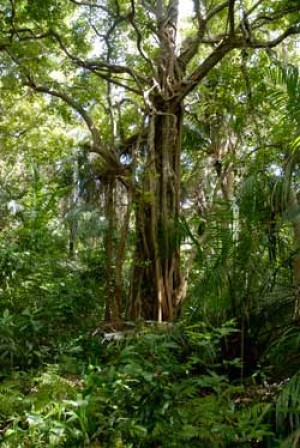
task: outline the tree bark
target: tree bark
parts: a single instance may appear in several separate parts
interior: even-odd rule
[[[180,271],[180,251],[178,229],[180,201],[180,161],[182,130],[183,109],[182,105],[165,105],[155,104],[156,113],[149,116],[149,134],[147,146],[147,158],[142,176],[142,190],[137,190],[134,198],[136,213],[136,245],[132,275],[132,285],[130,295],[130,304],[127,316],[132,319],[142,318],[148,320],[169,321],[175,317],[181,300],[182,281]]]
[[[105,321],[116,323],[120,321],[120,305],[117,300],[115,292],[115,272],[116,268],[115,263],[115,246],[114,242],[115,232],[115,179],[110,177],[107,181],[106,204],[106,209],[107,225],[105,241],[106,253],[106,274],[105,297]]]

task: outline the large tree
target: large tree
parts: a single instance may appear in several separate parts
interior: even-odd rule
[[[2,83],[11,84],[13,80],[16,87],[55,98],[61,113],[67,114],[65,106],[73,110],[86,126],[90,141],[84,144],[84,150],[96,155],[99,175],[106,187],[106,211],[108,226],[106,241],[107,257],[106,319],[120,319],[122,293],[120,275],[124,259],[125,245],[131,210],[135,212],[135,240],[127,314],[129,318],[142,318],[154,320],[172,320],[176,315],[185,295],[186,275],[181,273],[180,247],[181,169],[182,139],[186,99],[222,60],[240,52],[259,50],[269,51],[283,41],[300,32],[300,3],[296,0],[194,0],[192,17],[180,19],[178,0],[68,0],[48,0],[41,3],[36,0],[4,0],[1,9],[1,37],[0,42],[2,73]],[[116,199],[118,195],[127,198],[127,213],[122,214],[122,224],[116,223]],[[117,246],[114,237],[116,230],[120,233]],[[103,118],[103,111],[107,112],[107,118]]]

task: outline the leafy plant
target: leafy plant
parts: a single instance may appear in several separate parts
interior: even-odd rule
[[[217,448],[230,447],[241,444],[250,444],[252,439],[260,440],[271,432],[263,419],[269,406],[254,399],[247,403],[236,399],[245,392],[243,387],[230,385],[226,376],[213,370],[218,367],[217,358],[221,339],[232,331],[232,322],[222,328],[214,330],[181,327],[165,332],[156,333],[147,328],[130,335],[117,347],[113,341],[108,343],[114,354],[109,363],[99,366],[90,366],[86,371],[84,381],[78,377],[63,377],[58,374],[58,367],[50,366],[41,374],[30,379],[30,391],[25,398],[26,407],[11,415],[2,446],[13,448],[23,439],[29,447],[58,446],[72,447],[99,446],[112,448],[129,447],[145,448],[150,446],[179,447],[188,444],[198,448],[208,444]]]
[[[300,371],[298,371],[289,381],[287,385],[283,389],[277,399],[276,406],[276,419],[277,427],[280,432],[293,432],[297,430],[300,426]]]

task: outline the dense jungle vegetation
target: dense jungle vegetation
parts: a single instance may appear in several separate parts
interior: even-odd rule
[[[82,447],[133,448],[296,448],[300,446],[300,47],[300,1],[294,0],[0,0],[0,444],[3,448]]]

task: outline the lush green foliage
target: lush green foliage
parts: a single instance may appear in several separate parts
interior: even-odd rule
[[[86,447],[182,447],[188,444],[193,446],[234,447],[271,446],[282,447],[297,440],[299,421],[299,373],[287,384],[260,386],[256,381],[258,371],[247,385],[229,382],[227,373],[239,368],[240,359],[223,360],[222,347],[236,332],[234,321],[217,328],[202,325],[158,325],[154,327],[133,327],[123,333],[114,333],[120,338],[107,343],[108,336],[94,335],[80,344],[85,352],[65,350],[55,365],[48,365],[37,371],[18,372],[2,378],[0,390],[0,423],[2,435],[1,445],[7,448],[24,447]],[[285,440],[287,432],[291,432],[289,442]]]
[[[300,440],[300,175],[300,85],[298,43],[300,3],[296,0],[194,1],[193,19],[169,17],[177,1],[119,0],[3,0],[0,9],[0,445],[5,448],[80,447],[135,448],[233,447],[297,448]]]
[[[270,427],[262,421],[269,409],[270,405],[251,398],[243,404],[238,398],[246,393],[243,387],[230,385],[226,376],[221,373],[224,366],[220,362],[220,341],[234,330],[230,323],[218,329],[210,330],[198,326],[159,330],[155,333],[146,329],[130,333],[118,343],[110,343],[104,347],[109,352],[109,362],[98,365],[89,365],[82,378],[78,376],[62,376],[58,366],[50,366],[36,377],[26,375],[4,382],[1,388],[2,404],[0,410],[2,421],[7,424],[7,418],[10,422],[4,432],[3,447],[15,447],[23,441],[28,447],[57,446],[69,446],[146,447],[152,446],[171,447],[181,447],[187,444],[201,447],[208,444],[215,447],[249,446],[251,440],[259,440],[270,433]]]

